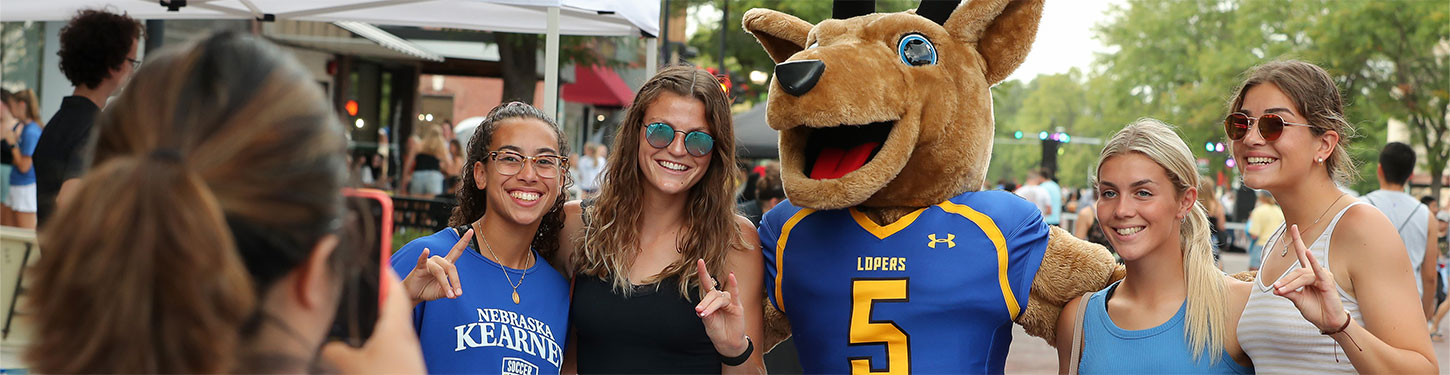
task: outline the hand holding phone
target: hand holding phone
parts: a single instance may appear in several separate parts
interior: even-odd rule
[[[377,373],[382,374],[422,374],[426,372],[420,345],[412,324],[412,309],[407,297],[397,293],[389,293],[386,297],[379,318],[373,331],[373,339],[369,340],[361,348],[355,348],[342,342],[332,342],[325,345],[321,353],[322,360],[336,369],[338,373],[345,374]],[[400,290],[401,284],[391,270],[385,270],[384,288],[391,290]]]
[[[456,298],[463,293],[455,263],[465,250],[473,236],[474,232],[471,228],[461,235],[460,239],[445,256],[430,255],[432,251],[426,248],[421,252],[414,269],[403,279],[403,285],[411,299],[413,305],[442,298]]]
[[[343,194],[347,199],[349,226],[353,231],[349,232],[346,251],[351,251],[361,258],[361,265],[355,274],[345,277],[343,288],[328,340],[344,342],[354,347],[362,347],[372,335],[379,318],[381,306],[387,297],[389,290],[394,290],[386,280],[392,273],[383,263],[390,251],[392,228],[392,199],[382,191],[370,189],[344,189]]]

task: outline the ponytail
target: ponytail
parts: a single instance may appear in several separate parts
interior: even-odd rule
[[[1226,292],[1224,274],[1214,264],[1208,212],[1201,199],[1195,201],[1180,226],[1180,249],[1182,253],[1186,290],[1185,338],[1197,361],[1206,351],[1210,356],[1210,363],[1216,363],[1221,357],[1228,319],[1224,304]],[[1142,118],[1126,126],[1112,137],[1104,147],[1096,165],[1100,168],[1109,157],[1126,153],[1139,153],[1158,163],[1173,181],[1175,194],[1181,198],[1191,189],[1197,189],[1201,178],[1196,171],[1190,149],[1174,131],[1172,126],[1150,118]],[[1198,194],[1210,194],[1199,190]]]
[[[1224,305],[1225,296],[1224,275],[1214,264],[1210,223],[1206,209],[1200,202],[1194,202],[1193,207],[1187,215],[1180,229],[1181,245],[1187,294],[1185,329],[1187,339],[1196,361],[1207,352],[1211,363],[1216,363],[1221,357],[1228,317]]]
[[[145,156],[121,157],[99,166],[83,179],[81,189],[58,213],[54,222],[39,240],[48,251],[34,268],[30,303],[48,316],[36,320],[37,335],[27,353],[27,362],[39,373],[212,373],[230,371],[242,341],[240,327],[251,317],[257,303],[248,273],[238,255],[218,201],[201,177],[187,169],[175,154],[155,153]]]

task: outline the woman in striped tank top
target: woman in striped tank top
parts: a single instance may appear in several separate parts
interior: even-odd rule
[[[1354,135],[1354,128],[1344,119],[1342,100],[1332,78],[1320,67],[1301,61],[1276,61],[1254,68],[1237,91],[1224,126],[1246,186],[1269,191],[1280,202],[1288,228],[1282,226],[1264,247],[1262,268],[1254,282],[1237,329],[1239,341],[1260,373],[1435,373],[1438,367],[1421,312],[1408,256],[1392,224],[1378,210],[1342,193],[1335,184],[1354,181],[1355,167],[1343,144]]]

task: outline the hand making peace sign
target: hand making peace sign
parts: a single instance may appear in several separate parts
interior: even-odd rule
[[[442,298],[456,298],[463,293],[455,263],[467,247],[473,237],[474,229],[469,229],[444,257],[430,256],[430,250],[426,248],[421,252],[415,267],[404,279],[402,283],[412,301],[413,305]]]
[[[709,273],[704,260],[697,260],[697,276],[699,280],[700,289],[703,293],[701,302],[694,308],[703,321],[707,334],[719,354],[733,357],[745,352],[747,348],[745,324],[745,312],[741,302],[736,278],[733,272],[728,275],[724,291],[717,289],[714,279]]]
[[[1344,325],[1346,320],[1350,319],[1337,293],[1336,283],[1330,270],[1320,265],[1305,246],[1296,224],[1287,232],[1291,235],[1290,244],[1298,257],[1300,268],[1292,271],[1273,285],[1275,294],[1290,299],[1300,311],[1302,316],[1322,331],[1333,331]]]

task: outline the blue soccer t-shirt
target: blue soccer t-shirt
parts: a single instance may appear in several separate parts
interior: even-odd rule
[[[569,305],[569,282],[535,252],[535,264],[525,271],[505,268],[481,255],[470,245],[455,263],[463,292],[457,299],[442,298],[422,303],[415,308],[413,319],[429,373],[493,373],[527,375],[559,373],[567,337]],[[390,262],[395,271],[403,277],[413,270],[423,249],[428,248],[433,255],[444,256],[460,239],[460,234],[451,228],[411,241],[392,256]],[[523,282],[518,289],[521,303],[515,304],[512,297],[513,290],[502,272],[508,272],[513,283]]]
[[[765,258],[768,300],[788,316],[805,373],[1002,373],[1011,338],[1013,321],[1025,310],[1030,286],[1042,259],[1049,233],[1036,206],[1010,193],[999,191],[968,192],[910,214],[889,225],[879,225],[855,209],[817,211],[782,202],[763,217],[759,231]]]

